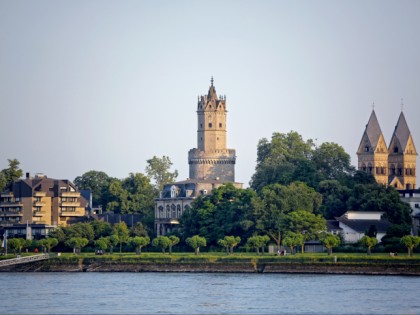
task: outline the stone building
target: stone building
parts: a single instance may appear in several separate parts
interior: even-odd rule
[[[235,187],[242,188],[242,183],[235,183],[235,174],[236,150],[227,148],[227,127],[226,120],[227,116],[226,97],[217,96],[213,78],[207,95],[199,97],[197,108],[197,148],[193,148],[188,152],[189,174],[189,179],[165,185],[159,197],[155,201],[155,230],[157,235],[165,235],[169,233],[179,225],[179,220],[184,211],[188,209],[195,198],[205,195],[210,194],[212,190],[228,182],[233,183]]]
[[[363,135],[357,152],[358,158],[358,169],[374,176],[376,181],[387,186],[390,185],[399,190],[412,189],[416,188],[416,162],[417,154],[412,136],[402,111],[400,115],[389,145],[387,146],[376,116],[375,111],[373,110]]]

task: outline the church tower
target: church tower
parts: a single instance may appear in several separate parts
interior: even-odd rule
[[[189,175],[191,179],[204,180],[217,180],[223,182],[235,182],[235,173],[236,153],[234,149],[227,149],[226,139],[227,129],[226,121],[227,113],[225,96],[217,96],[213,78],[211,78],[211,85],[207,94],[198,98],[197,115],[197,148],[191,149],[188,154],[189,170]]]
[[[389,185],[396,187],[398,189],[416,189],[416,162],[417,154],[412,136],[407,124],[404,114],[401,112],[389,145],[389,158],[388,165],[390,173],[389,181]]]
[[[357,152],[358,158],[358,169],[373,175],[376,181],[381,184],[388,185],[388,173],[387,169],[388,163],[388,152],[385,140],[380,127],[374,110],[373,110],[363,135]]]

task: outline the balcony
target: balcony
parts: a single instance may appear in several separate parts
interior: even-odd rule
[[[61,201],[61,207],[80,207],[80,202],[63,201],[62,203]]]
[[[8,201],[6,202],[0,202],[0,207],[22,207],[23,205],[23,203],[19,201],[20,202],[16,202]]]
[[[2,211],[1,213],[0,211],[0,216],[13,217],[22,217],[23,215],[24,214],[20,211]]]
[[[45,197],[46,196],[46,192],[35,192],[33,196],[36,197]]]
[[[33,211],[33,216],[39,217],[37,216],[43,216],[47,214],[47,212],[45,211]]]
[[[80,197],[80,192],[61,192],[60,195],[62,197]]]
[[[82,210],[74,211],[69,211],[63,210],[59,212],[60,216],[65,217],[78,217],[83,216],[85,215],[85,211],[83,208]]]
[[[46,203],[42,201],[34,201],[33,205],[36,207],[42,207],[46,205]]]

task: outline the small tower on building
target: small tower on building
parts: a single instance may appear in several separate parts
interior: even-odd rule
[[[388,173],[387,169],[388,163],[388,153],[387,146],[378,121],[374,110],[373,110],[370,117],[363,135],[357,152],[358,158],[358,169],[374,176],[376,181],[381,184],[388,185]]]
[[[388,152],[389,156],[388,160],[389,174],[389,185],[390,185],[399,189],[416,189],[416,162],[417,154],[413,139],[405,118],[403,112],[401,112],[396,126],[390,142]]]

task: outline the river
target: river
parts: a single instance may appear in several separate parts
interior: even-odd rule
[[[0,273],[1,295],[0,314],[198,314],[420,314],[420,300],[418,296],[420,289],[420,277],[390,276],[318,275],[260,274],[182,273],[92,273]]]

